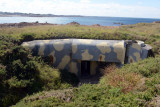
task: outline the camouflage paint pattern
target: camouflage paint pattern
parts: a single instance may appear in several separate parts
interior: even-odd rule
[[[111,62],[119,62],[124,63],[125,56],[125,52],[126,46],[125,41],[121,40],[122,41],[118,40],[99,40],[77,39],[73,39],[72,46],[72,59],[86,61],[94,61]]]
[[[140,41],[132,42],[133,41],[117,40],[103,40],[83,39],[56,39],[52,40],[36,40],[28,42],[24,42],[21,46],[26,47],[33,51],[33,55],[49,56],[52,59],[53,67],[60,69],[64,69],[68,70],[73,73],[80,75],[81,73],[81,61],[90,61],[90,71],[91,75],[92,75],[96,74],[96,70],[98,67],[98,62],[113,62],[117,63],[124,64],[124,63],[126,59],[124,58],[128,58],[127,64],[128,63],[130,63],[138,61],[147,57],[148,51],[148,50],[152,48],[148,46],[150,45],[145,45],[144,42]]]
[[[152,49],[152,47],[150,45],[146,44],[145,45],[143,41],[136,41],[136,43],[133,43],[130,45],[129,46],[128,52],[129,50],[128,55],[128,63],[131,63],[139,61],[144,59],[148,57],[148,51]]]

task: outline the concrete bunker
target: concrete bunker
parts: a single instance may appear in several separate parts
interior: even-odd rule
[[[111,63],[115,63],[119,66],[121,66],[126,63],[131,63],[136,62],[140,60],[142,60],[148,57],[149,56],[153,56],[152,49],[151,45],[146,44],[145,45],[143,41],[121,40],[103,40],[83,39],[55,39],[51,40],[36,40],[28,42],[25,42],[21,45],[28,48],[33,51],[33,55],[49,56],[53,65],[53,67],[60,69],[65,69],[72,73],[74,73],[79,76],[84,75],[94,75],[99,72],[99,70],[103,64]]]

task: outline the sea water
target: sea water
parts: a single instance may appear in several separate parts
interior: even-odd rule
[[[81,24],[82,25],[92,25],[97,24],[105,26],[120,26],[122,24],[126,25],[130,24],[143,23],[151,23],[155,21],[160,21],[160,19],[143,18],[134,18],[118,17],[0,17],[0,22],[1,24],[6,23],[11,23],[28,22],[34,22],[38,21],[40,23],[44,23],[48,22],[46,23],[59,24],[65,24],[75,21],[73,22],[77,22]]]

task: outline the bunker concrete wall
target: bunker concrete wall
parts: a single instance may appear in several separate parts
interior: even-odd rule
[[[53,67],[60,69],[65,69],[79,76],[81,75],[81,61],[90,61],[90,74],[92,75],[96,74],[96,73],[98,66],[98,62],[111,62],[124,64],[126,57],[125,58],[126,54],[128,59],[127,63],[137,62],[138,61],[142,59],[147,58],[148,50],[152,49],[149,45],[145,45],[144,42],[140,41],[136,42],[135,43],[131,41],[131,43],[129,46],[128,42],[123,40],[101,40],[81,39],[57,39],[55,40],[36,40],[28,42],[25,42],[21,45],[28,48],[33,51],[33,55],[49,56],[52,60],[51,61],[53,65]],[[126,49],[127,46],[128,48],[128,44],[129,48]]]

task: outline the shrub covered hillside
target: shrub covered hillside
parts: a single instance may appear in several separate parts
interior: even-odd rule
[[[64,87],[64,88],[70,84],[66,85],[66,86],[61,84],[63,80],[64,83],[65,81],[65,80],[60,77],[64,75],[60,74],[59,70],[55,69],[44,63],[40,57],[34,57],[32,56],[30,51],[26,49],[25,49],[18,45],[19,41],[19,40],[16,39],[11,37],[5,36],[0,36],[0,106],[7,106],[15,104],[15,103],[28,94],[32,94],[32,93],[44,90],[57,89]]]
[[[127,106],[160,106],[160,57],[159,59],[160,51],[159,45],[160,43],[160,24],[151,24],[141,23],[139,24],[122,26],[120,27],[87,26],[75,25],[48,25],[16,27],[1,27],[0,30],[0,106],[4,107],[13,105],[17,107],[21,107],[24,106],[28,107],[47,106],[57,106],[76,107],[74,106],[83,107],[89,107],[114,106],[120,106],[118,107]],[[72,87],[78,84],[78,80],[75,75],[65,71],[60,71],[51,67],[48,58],[44,58],[32,56],[30,51],[20,46],[21,43],[25,41],[29,41],[37,39],[56,39],[60,38],[82,38],[101,39],[124,40],[142,40],[146,43],[150,44],[154,47],[154,51],[158,57],[154,58],[151,58],[135,63],[128,65],[126,65],[119,69],[117,69],[114,65],[106,68],[103,72],[103,76],[98,84],[84,84],[78,87]]]
[[[154,59],[155,58],[150,58],[140,62],[129,65],[126,65],[120,69],[111,69],[108,73],[108,69],[104,71],[106,73],[105,74],[101,79],[99,84],[95,84],[93,85],[89,84],[85,84],[81,86],[78,88],[76,88],[61,90],[54,91],[54,90],[46,92],[46,91],[41,92],[27,97],[25,98],[15,105],[15,107],[31,107],[31,106],[35,107],[40,106],[47,107],[51,106],[68,107],[103,107],[101,106],[110,107],[131,107],[144,106],[149,107],[160,106],[159,97],[160,99],[160,58]],[[110,68],[114,67],[110,66]]]

